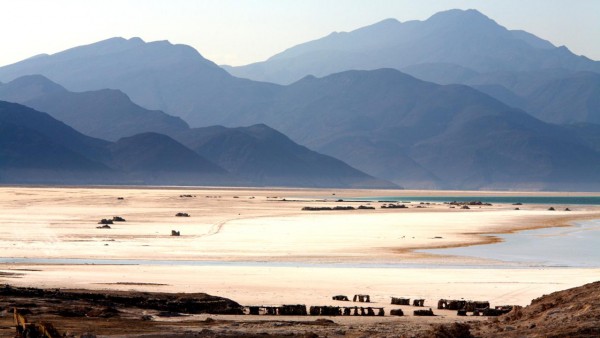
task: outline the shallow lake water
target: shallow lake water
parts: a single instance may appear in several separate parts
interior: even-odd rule
[[[573,205],[600,205],[600,196],[380,196],[382,197],[346,198],[344,199],[350,201],[354,200],[369,201],[424,202],[435,202],[439,203],[456,201],[459,202],[480,201],[486,203],[515,204],[513,203],[532,204]]]
[[[503,239],[503,242],[492,244],[455,248],[427,250],[418,250],[422,252],[445,255],[475,257],[503,261],[507,263],[518,263],[530,266],[551,267],[577,267],[596,268],[600,267],[600,220],[578,222],[569,227],[562,227],[523,231],[511,234],[500,234],[495,236]]]

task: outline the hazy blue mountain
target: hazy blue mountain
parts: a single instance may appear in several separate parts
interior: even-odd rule
[[[75,75],[66,66],[52,61],[58,56],[77,55],[77,63],[84,66],[88,79],[73,78],[72,83],[80,81],[98,82],[105,81],[104,72],[98,71],[105,62],[110,68],[120,54],[130,55],[134,49],[140,55],[139,78],[144,78],[135,87],[141,97],[168,98],[174,108],[185,108],[179,112],[192,126],[223,125],[227,127],[264,123],[288,135],[293,141],[317,151],[337,158],[362,171],[407,187],[573,189],[600,189],[595,182],[600,182],[599,154],[587,143],[573,136],[568,128],[549,125],[472,88],[460,85],[440,85],[422,81],[393,69],[342,72],[321,78],[307,76],[287,87],[236,79],[184,47],[161,43],[147,43],[124,40],[122,44],[135,46],[118,53],[92,45],[83,47],[84,51],[99,53],[98,57],[78,55],[82,50],[77,49],[0,68],[0,79],[25,67],[40,67],[52,72],[62,67],[65,79]],[[515,94],[520,97],[534,94],[539,86],[572,73],[572,70],[506,71],[482,72],[476,63],[457,67],[447,66],[435,60],[423,60],[436,67],[452,69],[468,78],[472,85],[487,86],[489,93]],[[490,34],[500,30],[513,44],[524,46],[537,45],[539,55],[555,49],[522,33],[514,34],[494,24]],[[116,87],[130,94],[125,87],[132,84],[131,73],[122,69],[122,87]],[[188,50],[186,57],[173,58],[174,65],[167,65],[163,56],[176,54],[177,50]],[[475,12],[467,12],[470,16],[474,15],[483,30],[492,21]],[[582,58],[578,58],[581,68],[590,63]],[[390,38],[382,35],[370,43]],[[41,59],[47,60],[45,65],[35,64]],[[422,23],[414,22],[410,26],[418,27]],[[541,76],[527,76],[537,72]],[[395,25],[392,20],[385,25]],[[460,11],[451,14],[465,14]]]
[[[526,32],[509,30],[475,10],[450,10],[438,13],[424,21],[409,21],[403,23],[390,19],[349,32],[334,33],[322,38],[292,47],[264,61],[244,66],[225,68],[233,75],[260,81],[288,84],[298,80],[307,75],[322,76],[350,69],[367,70],[382,68],[393,68],[406,71],[417,76],[407,68],[424,64],[449,64],[478,72],[513,71],[527,71],[551,68],[560,68],[578,71],[582,70],[600,72],[600,63],[572,53],[564,46],[556,47],[547,41]]]
[[[600,74],[593,72],[573,72],[555,69],[527,72],[501,72],[481,74],[468,80],[467,84],[494,97],[511,106],[522,108],[532,115],[544,121],[559,124],[580,122],[585,123],[600,123]]]
[[[0,183],[26,183],[31,184],[62,183],[67,182],[83,184],[90,183],[108,183],[104,178],[110,174],[109,169],[100,163],[91,160],[54,141],[45,135],[29,128],[1,121],[0,126]]]
[[[108,88],[121,90],[129,96],[132,101],[148,109],[157,109],[183,118],[189,121],[190,116],[210,116],[221,110],[230,111],[251,107],[256,103],[256,97],[268,94],[277,89],[275,85],[250,81],[233,77],[212,62],[204,58],[194,49],[185,45],[174,45],[165,40],[147,43],[138,38],[127,39],[119,38],[112,38],[97,43],[73,48],[59,53],[31,58],[8,66],[0,67],[0,80],[7,82],[25,75],[41,74],[71,91],[82,91],[99,90]],[[205,120],[206,125],[216,124],[214,121]]]
[[[374,178],[353,168],[341,161],[331,157],[317,153],[295,143],[279,132],[263,124],[248,127],[230,128],[219,126],[192,129],[186,132],[177,134],[175,138],[208,159],[218,164],[232,173],[261,185],[276,186],[344,187],[367,188],[390,188],[395,186],[389,182]]]
[[[110,156],[105,148],[108,142],[87,137],[47,115],[21,105],[0,101],[0,183],[51,183],[68,182],[81,184],[94,182],[99,183],[107,183],[106,176],[118,175],[101,162]]]
[[[523,97],[518,95],[504,86],[496,84],[488,84],[484,85],[470,85],[475,89],[492,97],[493,97],[509,106],[517,108],[526,109],[527,105],[526,99]]]
[[[225,170],[169,137],[158,133],[144,133],[120,139],[109,147],[112,157],[109,163],[115,168],[123,172],[129,173],[129,178],[139,180],[145,184],[157,184],[196,185],[247,184],[248,182],[234,178]]]
[[[0,182],[7,183],[113,184],[239,184],[244,181],[235,178],[219,167],[168,137],[160,134],[141,134],[112,143],[83,135],[72,128],[46,114],[18,104],[0,101],[0,178]]]
[[[565,189],[569,186],[576,186],[581,189],[592,189],[588,182],[600,182],[600,158],[598,153],[575,139],[563,128],[544,123],[515,108],[510,107],[465,85],[439,85],[422,81],[392,69],[381,69],[374,71],[347,71],[322,78],[308,77],[285,88],[270,106],[238,117],[241,124],[263,121],[288,135],[294,140],[311,148],[340,159],[356,168],[406,187],[481,188],[498,188]]]
[[[123,138],[113,144],[109,147],[112,154],[112,160],[116,168],[126,171],[159,172],[166,172],[170,171],[179,172],[206,173],[224,174],[226,171],[174,140],[168,136],[156,133],[143,133],[134,136]]]
[[[147,110],[135,104],[121,91],[107,89],[75,93],[68,91],[61,86],[40,75],[28,75],[16,79],[6,84],[0,86],[0,100],[24,104],[37,110],[46,112],[86,135],[107,140],[115,141],[122,137],[129,136],[145,132],[167,133],[187,129],[188,125],[182,119],[157,111]]]
[[[579,72],[567,77],[562,78],[549,81],[538,87],[530,94],[525,97],[526,102],[525,109],[534,116],[545,121],[555,123],[568,123],[583,122],[600,124],[600,74],[589,72]]]
[[[577,123],[565,125],[563,126],[572,133],[572,138],[577,140],[598,152],[600,152],[600,124],[584,123]]]
[[[114,143],[88,137],[46,114],[22,105],[0,101],[0,183],[118,184],[219,185],[273,185],[296,186],[389,188],[395,186],[389,182],[373,178],[336,159],[316,153],[296,144],[280,133],[265,126],[231,129],[216,127],[171,132],[187,142],[194,151],[166,135],[155,133],[143,133],[121,139]],[[226,166],[234,176],[218,165]]]
[[[89,137],[78,132],[69,126],[53,118],[49,115],[19,104],[0,101],[0,122],[22,127],[36,132],[43,135],[57,144],[96,162],[104,162],[110,158],[109,152],[106,147],[111,143],[106,141]]]

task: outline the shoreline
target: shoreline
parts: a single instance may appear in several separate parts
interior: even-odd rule
[[[370,203],[377,209],[324,212],[301,211],[302,207],[312,204],[322,206],[350,205],[359,206],[361,202],[307,201],[304,196],[329,196],[333,199],[367,194],[362,190],[180,189],[122,189],[102,188],[96,189],[47,187],[43,188],[0,188],[0,206],[4,211],[0,218],[0,249],[5,257],[54,258],[122,259],[164,262],[164,265],[129,265],[0,263],[0,271],[19,275],[0,275],[0,282],[22,286],[106,290],[129,290],[171,292],[203,292],[232,299],[246,305],[258,303],[271,304],[301,303],[321,305],[330,304],[333,294],[369,293],[376,301],[374,305],[389,308],[389,296],[426,297],[426,306],[434,307],[438,298],[454,298],[487,299],[495,303],[523,305],[542,294],[599,280],[600,268],[510,267],[490,260],[416,253],[409,250],[440,247],[460,247],[501,240],[492,235],[542,228],[570,226],[573,222],[589,219],[600,219],[600,206],[580,205],[570,212],[546,210],[546,205],[528,205],[515,212],[512,205],[496,205],[468,210],[450,209],[448,205],[434,203],[423,209],[415,202],[406,209],[380,209],[380,203]],[[99,219],[120,215],[128,222],[113,224],[111,229],[95,229]],[[202,262],[196,265],[170,265],[176,262]],[[191,217],[175,217],[175,212],[189,212]],[[169,236],[172,229],[181,230],[181,237]],[[295,200],[282,202],[283,197]]]

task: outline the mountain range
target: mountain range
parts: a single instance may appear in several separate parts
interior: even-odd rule
[[[336,159],[316,153],[294,143],[276,131],[264,125],[232,130],[222,127],[219,136],[207,130],[186,129],[174,134],[201,149],[208,149],[206,157],[178,142],[169,136],[153,132],[147,132],[121,138],[114,143],[84,135],[49,115],[18,104],[0,101],[0,183],[112,184],[222,185],[269,185],[335,187],[390,188],[393,184],[369,176]],[[251,135],[242,140],[232,140],[215,152],[210,152],[210,147],[200,143],[213,144],[226,133],[244,133]],[[259,141],[259,135],[266,139],[276,138],[278,142],[270,147],[286,146],[284,156],[280,156]],[[255,161],[256,148],[265,153],[259,163]],[[228,160],[223,158],[228,150],[236,155]],[[304,169],[303,173],[289,172],[290,168]],[[226,164],[228,171],[215,162]],[[267,170],[267,175],[258,175]]]
[[[190,127],[180,118],[169,115],[161,111],[148,110],[132,102],[127,95],[118,90],[104,89],[95,91],[79,92],[72,92],[40,75],[28,75],[16,79],[6,84],[0,84],[0,100],[19,103],[40,111],[46,112],[86,135],[111,141],[115,141],[123,137],[130,136],[145,132],[168,133],[185,130]]]
[[[260,64],[227,69],[230,73],[274,81],[269,74],[281,76],[285,85],[235,78],[188,46],[174,45],[164,41],[146,43],[138,38],[114,38],[51,55],[42,55],[0,68],[0,98],[38,107],[88,134],[116,142],[105,146],[108,155],[101,163],[108,168],[136,178],[141,168],[153,166],[150,162],[130,158],[137,148],[144,152],[162,148],[158,144],[177,144],[241,179],[254,184],[364,186],[391,186],[375,176],[409,188],[600,190],[599,85],[599,63],[574,54],[526,32],[508,30],[476,11],[453,11],[438,13],[426,21],[399,22],[390,19],[349,33],[337,33],[289,49]]]
[[[382,68],[394,68],[423,80],[443,84],[467,84],[485,92],[509,105],[523,109],[546,122],[557,123],[574,123],[579,122],[600,123],[599,79],[600,63],[572,53],[564,46],[556,47],[549,42],[524,31],[506,29],[476,10],[452,10],[438,13],[424,21],[410,21],[402,23],[393,18],[349,32],[333,33],[325,37],[289,48],[265,61],[238,67],[223,67],[232,74],[239,77],[282,84],[290,84],[308,75],[320,77],[347,70],[372,70]]]
[[[393,68],[411,73],[407,67],[420,67],[425,70],[431,67],[439,67],[435,73],[448,69],[453,70],[454,75],[470,76],[480,73],[487,73],[505,71],[532,71],[546,69],[565,69],[577,71],[591,71],[600,72],[600,63],[581,56],[576,56],[563,46],[557,48],[549,42],[524,31],[506,29],[476,10],[450,10],[435,14],[425,21],[410,21],[402,23],[394,19],[388,19],[372,25],[349,32],[334,33],[322,38],[295,46],[273,56],[266,61],[238,67],[225,67],[229,72],[236,76],[275,83],[290,84],[309,74],[319,77],[350,69],[363,70],[370,70],[382,68]]]

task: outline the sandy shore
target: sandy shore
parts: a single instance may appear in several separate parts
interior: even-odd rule
[[[70,188],[0,188],[0,256],[17,258],[86,259],[93,263],[100,259],[162,261],[160,265],[146,264],[129,265],[9,263],[0,264],[0,272],[19,273],[11,276],[0,276],[0,282],[23,286],[161,291],[166,292],[204,292],[233,299],[245,305],[301,303],[309,305],[332,304],[331,295],[369,293],[377,306],[389,306],[389,296],[426,298],[426,306],[435,306],[438,298],[460,298],[488,300],[494,304],[528,304],[530,300],[543,294],[580,285],[600,279],[600,269],[550,268],[508,268],[499,262],[413,253],[414,249],[449,247],[494,242],[497,238],[484,234],[503,233],[542,227],[566,225],[575,220],[600,218],[600,206],[571,206],[572,211],[548,211],[548,206],[523,206],[517,212],[512,205],[475,206],[469,210],[451,209],[445,204],[420,205],[413,203],[406,209],[380,209],[382,203],[370,202],[374,210],[323,211],[318,212],[300,211],[303,206],[360,206],[368,203],[336,200],[351,197],[385,196],[470,195],[463,192],[367,191],[360,190],[208,189],[164,188],[160,189]],[[98,220],[119,215],[128,221],[113,224],[111,229],[96,229]],[[177,212],[187,212],[192,217],[174,217]],[[171,230],[181,231],[181,237],[171,237]],[[472,192],[471,196],[489,194],[518,194]]]

